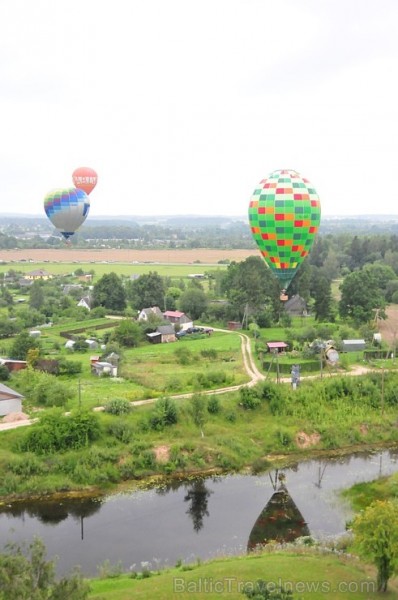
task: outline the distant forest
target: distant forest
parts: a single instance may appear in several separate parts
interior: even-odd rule
[[[246,217],[177,215],[175,216],[143,217],[100,217],[90,218],[73,237],[73,246],[77,248],[218,248],[232,249],[237,248],[250,249],[255,247]],[[365,246],[370,244],[365,239],[380,236],[384,240],[375,251],[384,257],[384,252],[389,248],[395,251],[395,236],[398,236],[398,217],[385,215],[359,216],[346,217],[322,217],[318,238],[327,238],[329,246],[335,246],[337,250],[342,251],[353,237],[357,236]],[[45,216],[0,215],[0,248],[51,248],[64,246],[64,241]]]

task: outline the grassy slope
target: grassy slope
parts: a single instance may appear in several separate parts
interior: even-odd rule
[[[129,600],[134,599],[147,600],[169,600],[173,598],[193,600],[205,597],[211,600],[226,596],[232,600],[245,598],[240,590],[245,582],[256,582],[259,578],[269,582],[278,583],[282,580],[288,586],[293,586],[295,600],[330,598],[337,600],[349,598],[353,600],[376,598],[392,599],[397,597],[398,589],[398,581],[391,581],[389,591],[384,594],[369,592],[374,581],[374,571],[353,558],[305,553],[285,552],[220,559],[195,566],[190,570],[179,568],[169,570],[145,579],[132,579],[126,576],[102,580],[93,580],[90,600]],[[210,593],[206,593],[206,585]]]

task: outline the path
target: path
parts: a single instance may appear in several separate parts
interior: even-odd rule
[[[256,364],[252,354],[251,341],[248,335],[240,332],[238,334],[241,340],[241,349],[244,368],[250,380],[243,384],[225,387],[213,390],[208,390],[200,393],[207,395],[217,395],[237,391],[243,387],[256,385],[259,382],[265,380],[267,376],[260,372]],[[0,422],[0,432],[24,426],[30,425],[38,419],[27,419],[13,422],[3,423]],[[363,366],[357,366],[345,374],[353,376],[365,374],[373,370]],[[130,402],[134,406],[140,406],[156,402],[159,398],[151,398],[149,399],[141,400]],[[181,394],[170,396],[175,400],[180,400],[192,397],[197,392]],[[285,383],[291,383],[291,377],[285,378],[280,378],[280,382]],[[214,329],[218,331],[233,334],[237,332],[222,329]],[[103,406],[93,408],[95,412],[99,412],[104,410]],[[319,378],[319,374],[305,377],[307,379],[312,379]],[[337,372],[333,375],[343,375]]]

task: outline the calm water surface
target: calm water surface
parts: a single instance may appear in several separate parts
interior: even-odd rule
[[[74,565],[81,565],[83,573],[89,576],[98,575],[98,566],[108,559],[113,565],[120,561],[124,569],[141,570],[147,562],[150,569],[174,564],[180,559],[189,562],[199,558],[203,560],[219,555],[231,555],[246,551],[254,525],[262,521],[261,515],[275,491],[275,472],[259,476],[233,475],[175,483],[169,487],[121,494],[103,499],[55,503],[35,503],[3,508],[0,514],[0,549],[8,542],[31,541],[35,535],[42,538],[47,548],[49,557],[58,557],[58,573],[63,574],[70,571]],[[351,512],[338,495],[341,490],[357,482],[366,481],[398,471],[398,450],[371,454],[358,454],[338,459],[306,461],[280,471],[284,477],[284,484],[292,502],[306,523],[311,535],[317,538],[343,533]]]

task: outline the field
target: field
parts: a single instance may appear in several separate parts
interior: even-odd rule
[[[18,250],[0,250],[0,261],[11,262],[23,261],[36,263],[41,262],[56,262],[99,263],[103,262],[112,263],[128,263],[132,264],[141,263],[193,264],[197,263],[213,265],[223,261],[242,261],[253,255],[258,255],[258,251],[243,249],[188,249],[146,250],[124,249],[82,250],[69,247],[62,249],[40,249]]]

